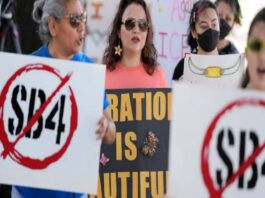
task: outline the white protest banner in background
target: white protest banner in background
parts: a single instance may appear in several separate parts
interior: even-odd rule
[[[105,66],[101,65],[76,62],[29,56],[18,55],[6,53],[0,53],[0,157],[0,183],[20,185],[76,192],[96,193],[97,189],[98,172],[99,164],[100,141],[97,141],[95,133],[98,121],[102,115],[103,105],[105,70]]]
[[[222,87],[239,87],[241,82],[244,70],[244,54],[222,55],[203,55],[189,54],[185,59],[183,78],[181,81],[194,84],[204,84],[217,86]]]
[[[116,13],[119,0],[113,0],[109,1],[101,0],[86,0],[87,13],[88,13],[87,19],[87,23],[89,31],[89,33],[86,38],[85,43],[85,52],[88,56],[93,58],[96,62],[102,62],[103,54],[106,47],[108,37],[109,33],[115,13]]]
[[[174,71],[177,64],[184,56],[186,52],[190,52],[190,49],[187,44],[188,30],[190,11],[193,5],[197,0],[159,0],[155,1],[152,1],[151,12],[154,26],[155,38],[155,44],[158,54],[158,60],[165,72],[169,83],[171,82]]]
[[[170,154],[169,169],[170,173],[168,194],[173,197],[213,197],[217,198],[226,197],[263,197],[265,193],[264,184],[265,186],[265,124],[264,120],[265,116],[265,93],[246,90],[229,89],[225,90],[209,88],[196,85],[181,84],[173,83],[173,102],[172,117],[170,131]]]
[[[196,0],[155,0],[157,1],[150,0],[146,1],[150,9],[154,30],[154,41],[158,54],[158,61],[165,71],[168,81],[171,82],[174,70],[179,60],[184,57],[185,52],[189,52],[190,50],[186,43],[187,36],[188,22],[191,8]],[[112,22],[117,10],[117,7],[120,1],[118,0],[105,1],[101,0],[87,0],[88,25],[89,29],[89,33],[86,39],[85,48],[86,54],[91,57],[97,62],[101,62],[107,41],[109,32],[111,28]]]

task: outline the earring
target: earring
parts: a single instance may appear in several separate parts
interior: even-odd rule
[[[121,56],[122,49],[120,45],[120,41],[119,39],[119,44],[113,48],[115,48],[115,55]]]
[[[149,54],[149,52],[146,46],[145,46],[143,50],[143,54],[145,58],[147,58]]]

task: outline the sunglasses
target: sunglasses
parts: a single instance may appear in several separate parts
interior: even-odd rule
[[[148,22],[144,19],[139,19],[138,21],[134,18],[128,18],[128,19],[124,21],[126,22],[121,22],[121,24],[124,24],[126,29],[127,30],[129,31],[135,28],[136,24],[137,22],[138,24],[139,29],[143,32],[147,31],[148,27],[149,27]]]
[[[83,23],[86,24],[87,19],[87,15],[85,11],[84,13],[79,14],[77,13],[73,13],[65,15],[64,18],[68,18],[69,20],[69,22],[72,28],[78,28],[82,22]]]
[[[262,49],[265,49],[265,42],[263,42],[257,39],[250,39],[247,44],[247,49],[251,50],[252,51],[257,53],[261,52]]]

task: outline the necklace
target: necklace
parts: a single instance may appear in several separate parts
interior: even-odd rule
[[[188,65],[191,72],[198,75],[202,75],[208,78],[220,78],[221,76],[228,75],[232,75],[238,71],[240,67],[241,63],[241,55],[240,55],[236,62],[231,66],[224,68],[223,68],[219,66],[209,66],[205,68],[201,68],[195,64],[191,58],[190,56],[188,59]]]

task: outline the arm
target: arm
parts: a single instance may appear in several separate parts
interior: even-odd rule
[[[98,124],[99,127],[98,128],[96,132],[97,136],[98,139],[102,139],[104,144],[111,144],[115,141],[116,135],[116,128],[114,123],[112,119],[109,111],[107,107],[103,112],[103,115],[100,120]]]
[[[184,70],[184,59],[185,58],[181,59],[175,68],[174,73],[172,79],[173,80],[178,80],[183,76]]]

